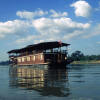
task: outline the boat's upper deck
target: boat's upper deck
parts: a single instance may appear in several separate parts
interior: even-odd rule
[[[39,52],[40,51],[36,52],[37,51],[29,52],[17,53],[18,54],[14,53],[10,53],[9,56],[10,57],[18,57],[31,55],[35,55],[41,53],[43,53],[45,55],[49,54],[53,55],[60,54],[66,54],[67,55],[68,54],[67,50],[61,50],[61,52],[58,48],[58,50],[52,50],[54,49],[50,50],[46,50]]]
[[[55,48],[59,48],[58,49],[62,47],[68,47],[66,46],[71,45],[69,44],[60,42],[54,41],[56,42],[45,42],[31,45],[29,45],[23,48],[19,49],[15,49],[8,52],[9,54],[14,53],[18,54],[19,53],[34,52],[32,51],[36,52],[39,52],[49,50],[51,50]],[[60,49],[60,51],[61,51],[61,50]]]

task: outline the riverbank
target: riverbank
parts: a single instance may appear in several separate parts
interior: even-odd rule
[[[70,64],[73,65],[77,65],[90,64],[100,64],[100,60],[96,61],[98,60],[93,60],[89,61],[74,61]]]

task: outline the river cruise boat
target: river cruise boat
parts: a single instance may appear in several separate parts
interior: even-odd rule
[[[67,48],[70,44],[60,42],[56,41],[52,42],[44,42],[36,44],[26,46],[26,47],[19,49],[15,49],[8,52],[9,56],[9,61],[10,59],[11,64],[18,65],[29,65],[40,64],[55,65],[65,65],[70,63],[70,61],[68,61],[67,56],[68,55]]]

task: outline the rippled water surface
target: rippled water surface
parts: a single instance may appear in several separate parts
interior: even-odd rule
[[[47,67],[49,66],[24,66],[20,67],[16,66],[0,66],[0,100],[34,100],[34,99],[38,100],[42,99],[40,100],[100,100],[100,65],[85,65],[83,66],[67,66],[70,68],[66,69],[52,69]]]

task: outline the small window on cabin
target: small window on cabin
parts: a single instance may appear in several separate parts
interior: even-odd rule
[[[22,57],[22,62],[24,62],[24,57]]]
[[[26,57],[24,57],[24,61],[26,61]]]
[[[68,57],[65,57],[65,61],[67,58]]]
[[[40,58],[40,60],[43,60],[43,55],[41,55]]]
[[[35,61],[35,56],[33,56],[33,61]]]
[[[31,56],[27,57],[27,61],[30,61],[30,57]]]
[[[18,62],[21,62],[21,58],[18,58]]]

